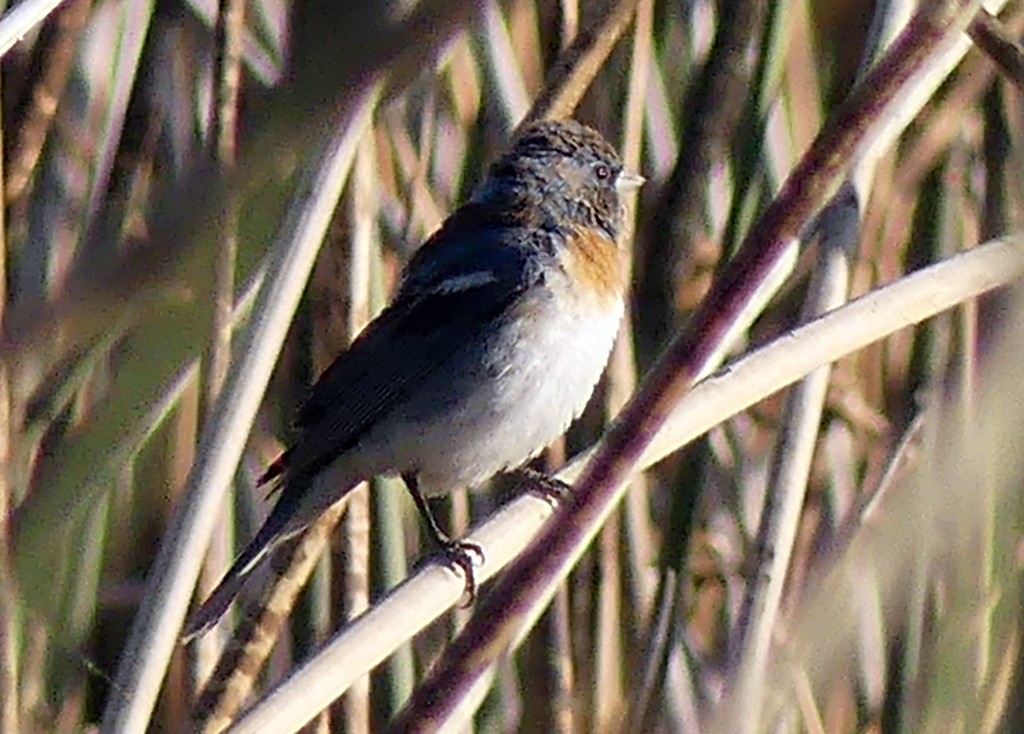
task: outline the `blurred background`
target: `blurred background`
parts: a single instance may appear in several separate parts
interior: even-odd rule
[[[303,209],[303,179],[377,79],[382,89],[255,421],[197,591],[202,599],[269,508],[253,480],[290,438],[291,418],[311,381],[386,302],[409,255],[470,192],[539,94],[563,51],[614,3],[543,0],[292,2],[284,0],[66,0],[4,54],[0,80],[4,204],[0,256],[4,333],[0,386],[0,732],[93,732],[117,688],[111,684],[144,583],[218,401],[275,243],[287,242],[286,213]],[[671,335],[679,329],[824,123],[855,85],[876,3],[868,1],[641,0],[634,20],[598,72],[574,116],[600,130],[648,180],[634,205],[633,300],[616,355],[586,414],[537,466],[552,469],[597,439]],[[636,731],[695,731],[727,687],[745,590],[754,566],[759,522],[785,417],[779,396],[745,411],[643,475],[522,649],[506,661],[477,721],[479,731],[579,732],[620,730],[628,698],[643,681],[647,706]],[[996,587],[992,578],[1020,579],[1020,514],[1014,511],[990,514],[986,534],[968,533],[956,561],[923,570],[913,600],[860,621],[858,643],[839,674],[809,684],[802,717],[783,716],[774,731],[1021,731],[1017,587]],[[1008,309],[995,298],[907,330],[836,364],[828,384],[779,614],[797,610],[824,559],[842,551],[878,494],[914,470],[929,411],[970,380]],[[1021,210],[1021,95],[976,48],[876,167],[850,259],[849,291],[854,296],[1018,226]],[[400,581],[424,553],[414,509],[403,492],[383,480],[354,502],[256,684],[270,686],[351,616]],[[378,731],[396,713],[467,611],[455,610],[378,667],[367,690],[344,699],[310,725],[310,731]],[[173,659],[149,730],[192,731],[197,697],[226,639],[215,635]],[[811,248],[737,351],[768,342],[797,324],[817,260]],[[438,502],[455,536],[489,514],[513,488],[499,478],[489,490]],[[949,647],[969,646],[970,670],[945,657]],[[1007,27],[1018,28],[1022,14],[1012,2]]]

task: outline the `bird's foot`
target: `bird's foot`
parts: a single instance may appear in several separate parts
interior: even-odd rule
[[[515,470],[514,475],[527,485],[527,491],[531,493],[556,508],[571,495],[571,485],[561,480],[537,470],[527,467]]]
[[[461,570],[465,579],[464,600],[460,605],[465,608],[472,606],[475,602],[477,594],[477,584],[475,574],[475,568],[484,564],[485,558],[484,550],[479,544],[465,541],[447,539],[439,539],[441,547],[440,552],[445,558],[449,564]]]

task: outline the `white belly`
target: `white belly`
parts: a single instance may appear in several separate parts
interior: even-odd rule
[[[394,460],[389,469],[394,472],[415,471],[424,494],[440,494],[456,488],[478,485],[499,471],[517,467],[554,441],[584,409],[608,361],[622,315],[623,303],[613,303],[603,314],[592,309],[553,309],[548,293],[540,293],[521,310],[528,315],[509,324],[500,348],[493,350],[483,375],[452,375],[452,383],[429,388],[457,391],[463,396],[442,411],[424,411],[412,404],[397,420],[405,425],[395,432],[393,423],[388,429],[389,437],[403,437],[378,448]]]

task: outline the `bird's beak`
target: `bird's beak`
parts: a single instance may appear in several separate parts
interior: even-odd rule
[[[620,173],[616,180],[616,188],[620,194],[630,193],[636,191],[645,183],[646,179],[642,176],[628,169],[623,169]]]

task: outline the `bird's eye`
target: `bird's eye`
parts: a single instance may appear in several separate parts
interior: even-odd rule
[[[609,179],[611,175],[611,171],[609,167],[603,164],[598,164],[595,169],[595,174],[599,180],[605,180]]]

